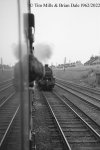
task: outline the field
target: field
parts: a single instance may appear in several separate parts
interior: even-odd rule
[[[83,85],[86,85],[94,87],[98,87],[98,85],[96,75],[97,72],[100,72],[100,65],[97,65],[93,66],[87,66],[75,67],[71,67],[64,69],[66,70],[60,69],[55,69],[53,70],[54,74],[54,76],[65,80],[69,80]]]
[[[12,78],[13,76],[13,71],[10,69],[5,69],[3,70],[4,71],[0,70],[0,82],[2,82]]]

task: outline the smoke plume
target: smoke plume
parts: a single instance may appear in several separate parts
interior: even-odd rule
[[[20,52],[19,54],[20,50],[19,45],[15,43],[13,43],[11,47],[12,47],[12,52],[16,60],[16,61],[20,61],[18,60],[27,54],[27,52],[26,45],[24,44],[21,45],[21,55],[20,57]]]
[[[42,43],[38,43],[40,44],[37,44],[33,47],[35,47],[34,52],[35,57],[37,57],[40,62],[45,63],[51,58],[52,54],[52,46],[48,44]]]

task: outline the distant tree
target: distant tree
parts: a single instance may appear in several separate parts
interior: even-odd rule
[[[94,59],[94,58],[93,54],[90,58],[90,60]]]
[[[95,56],[95,59],[98,59],[99,57],[100,56]]]

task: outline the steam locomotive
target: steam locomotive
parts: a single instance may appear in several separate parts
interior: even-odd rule
[[[41,62],[39,62],[37,58],[36,58],[32,55],[30,55],[29,58],[29,86],[34,86],[33,84],[35,80],[36,82],[36,83],[39,89],[42,90],[52,90],[54,88],[55,82],[55,77],[54,79],[52,69],[47,65],[49,64],[45,64],[45,66],[43,66]]]
[[[44,67],[41,62],[39,62],[37,58],[32,54],[30,54],[29,57],[29,76],[28,74],[29,78],[29,86],[32,87],[34,86],[34,81],[36,81],[37,85],[40,90],[52,90],[54,88],[55,84],[55,78],[53,77],[53,73],[51,68],[50,68],[47,63]],[[20,62],[18,62],[15,66],[14,72],[15,76],[14,74],[15,80],[15,88],[18,90],[20,90],[20,74],[18,73]],[[26,71],[26,75],[24,73],[23,78],[27,78],[24,76],[28,76],[27,75],[27,72]],[[23,66],[24,72],[25,72],[26,68],[25,70],[26,66]],[[23,64],[26,59],[25,57],[23,60]],[[25,81],[25,79],[22,80]]]
[[[53,73],[51,68],[47,66],[49,65],[47,64],[46,64],[43,69],[43,75],[41,79],[37,81],[38,86],[40,90],[52,90],[54,88],[55,82],[55,78],[53,77]]]

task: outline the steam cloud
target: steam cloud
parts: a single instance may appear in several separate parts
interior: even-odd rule
[[[17,61],[19,58],[18,49],[18,45],[14,43],[13,43],[11,47],[12,47],[12,51],[15,58]]]
[[[47,62],[51,57],[52,55],[52,46],[48,44],[40,43],[38,44],[37,44],[33,47],[35,47],[34,52],[35,58],[36,56],[38,60],[43,63]]]
[[[19,45],[15,43],[12,44],[12,48],[13,54],[14,56],[17,61],[20,59],[19,52]],[[26,46],[27,45],[23,44],[21,46],[22,52],[21,50],[22,55],[21,58],[27,54]]]
[[[50,59],[52,55],[52,51],[53,45],[48,44],[44,43],[39,43],[35,45],[34,48],[34,56],[42,63],[47,63],[49,59]],[[16,60],[17,62],[19,59],[19,46],[17,44],[13,43],[12,46],[13,53]],[[24,53],[25,52],[26,52],[24,43],[21,47],[22,47]],[[25,56],[25,55],[26,54],[22,55]]]

